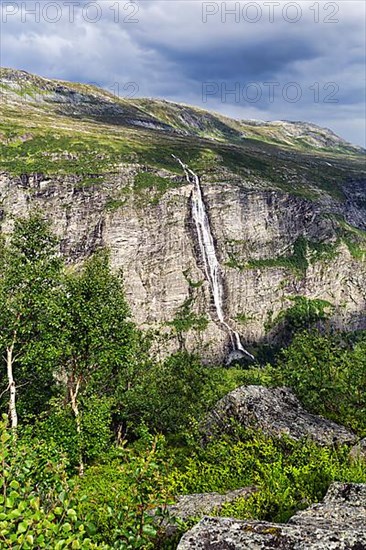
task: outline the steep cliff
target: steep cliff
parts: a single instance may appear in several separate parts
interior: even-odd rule
[[[3,233],[11,230],[13,216],[37,209],[49,216],[62,240],[62,251],[73,261],[80,261],[101,244],[110,247],[113,266],[123,269],[127,296],[135,319],[141,326],[156,327],[173,336],[170,346],[182,345],[198,350],[211,361],[223,360],[230,349],[230,339],[217,318],[191,212],[193,187],[172,155],[177,154],[200,176],[202,193],[220,266],[223,286],[225,317],[247,345],[273,337],[275,324],[283,310],[293,306],[295,296],[326,301],[332,322],[337,326],[353,329],[366,326],[366,178],[363,152],[341,140],[328,131],[300,123],[255,124],[235,121],[188,107],[147,100],[121,100],[93,87],[50,81],[15,71],[3,70],[0,75],[3,100],[0,133],[0,196]]]

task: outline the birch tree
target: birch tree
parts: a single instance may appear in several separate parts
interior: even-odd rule
[[[57,352],[57,295],[60,290],[60,279],[62,262],[58,253],[57,239],[52,235],[49,224],[36,214],[27,219],[17,220],[8,244],[2,238],[0,254],[0,345],[2,370],[1,391],[2,397],[8,395],[8,409],[11,428],[16,429],[18,425],[18,411],[17,402],[19,395],[24,397],[24,403],[28,398],[28,411],[37,414],[50,391],[52,386],[52,370]]]
[[[74,417],[79,444],[79,474],[84,475],[83,425],[81,403],[89,397],[105,398],[114,394],[117,385],[121,383],[121,379],[127,379],[136,357],[135,348],[136,333],[134,326],[129,319],[129,310],[124,297],[122,275],[112,273],[107,252],[100,251],[84,263],[83,267],[68,274],[65,283],[65,309],[62,333],[63,343],[63,352],[60,364],[60,378],[66,382],[67,396]]]

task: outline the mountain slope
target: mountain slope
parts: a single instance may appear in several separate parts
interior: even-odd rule
[[[233,119],[196,108],[163,100],[145,99],[124,99],[94,86],[46,79],[21,71],[9,69],[0,69],[0,84],[3,100],[10,104],[18,104],[20,97],[29,109],[48,111],[60,115],[64,115],[76,118],[87,118],[101,122],[124,126],[138,126],[182,134],[236,143],[240,143],[246,138],[302,149],[313,148],[353,153],[363,152],[361,148],[353,145],[338,137],[331,131],[309,123],[279,121],[275,122],[241,121]]]
[[[180,154],[196,168],[223,169],[234,175],[244,176],[258,185],[264,179],[266,187],[292,188],[293,192],[310,194],[324,191],[332,195],[343,194],[338,181],[358,173],[365,161],[358,148],[346,143],[329,131],[302,123],[248,123],[237,121],[197,109],[157,100],[132,100],[120,99],[105,91],[92,86],[44,79],[19,71],[2,69],[0,73],[0,88],[2,95],[2,118],[0,129],[4,167],[15,174],[22,170],[22,157],[26,156],[29,169],[40,172],[67,173],[108,172],[121,162],[139,162],[177,172],[178,168],[170,153]],[[67,163],[63,162],[65,151],[70,153]],[[302,173],[300,178],[297,173],[300,165]]]
[[[238,121],[190,107],[157,100],[124,100],[92,86],[48,80],[19,71],[2,69],[0,75],[2,97],[0,129],[0,189],[2,232],[11,230],[13,215],[22,215],[35,208],[50,216],[62,240],[62,250],[74,261],[79,261],[101,245],[110,246],[113,265],[124,269],[127,295],[136,321],[143,326],[154,326],[172,336],[171,346],[182,345],[199,350],[209,361],[221,360],[230,346],[227,334],[217,321],[192,219],[192,185],[185,177],[173,154],[178,156],[199,174],[205,203],[223,279],[225,316],[248,343],[265,342],[275,337],[276,327],[284,311],[296,306],[298,297],[328,302],[333,324],[351,329],[365,326],[366,282],[365,266],[366,230],[365,156],[361,150],[343,141],[329,131],[304,123],[261,123]]]

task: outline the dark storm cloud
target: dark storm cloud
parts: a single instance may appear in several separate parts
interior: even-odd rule
[[[310,59],[314,59],[319,53],[317,45],[309,42],[300,37],[297,41],[291,42],[285,38],[279,38],[274,49],[272,41],[264,41],[242,45],[240,42],[236,44],[220,44],[215,48],[210,47],[196,51],[182,51],[174,47],[161,46],[158,52],[166,59],[177,64],[181,72],[190,79],[197,80],[222,80],[235,81],[239,79],[250,81],[264,81],[275,77],[283,70],[295,61]]]
[[[56,1],[63,9],[61,19],[53,24],[41,17],[37,22],[30,15],[24,23],[19,13],[2,21],[1,36],[1,63],[51,77],[96,83],[113,90],[117,84],[121,91],[130,82],[136,83],[139,96],[160,97],[201,106],[240,118],[282,119],[306,120],[330,127],[355,143],[365,144],[364,106],[365,70],[364,66],[365,32],[364,24],[365,4],[357,1],[321,2],[295,2],[301,9],[301,19],[295,23],[288,22],[281,15],[285,2],[276,8],[279,15],[272,24],[263,10],[262,18],[255,24],[223,17],[219,12],[223,3],[216,4],[218,12],[204,23],[202,15],[202,3],[198,1],[171,1],[145,0],[139,3],[132,23],[128,1],[99,0],[100,18],[92,23],[93,11],[85,12],[86,0],[82,0],[75,9],[73,22],[67,17],[65,1]],[[256,103],[245,100],[245,86],[250,82],[256,82],[263,93]],[[286,85],[294,81],[301,89],[301,99],[294,103],[286,99]],[[202,89],[206,82],[214,82],[218,91],[203,102]],[[268,80],[277,83],[274,100],[270,102],[265,84]],[[325,18],[337,7],[337,23],[324,23]],[[336,102],[328,101],[333,84],[337,87]],[[319,24],[314,21],[315,14],[310,8],[319,5]],[[240,86],[239,95],[221,93]],[[10,2],[21,7],[23,2]],[[35,4],[27,2],[27,8]]]

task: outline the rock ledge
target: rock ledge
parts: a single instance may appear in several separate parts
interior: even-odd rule
[[[206,517],[198,524],[184,535],[176,550],[355,550],[366,550],[366,484],[333,483],[330,487],[323,501],[303,511],[299,512],[291,518],[288,524],[279,524],[256,521],[241,521],[229,518],[216,518]]]

